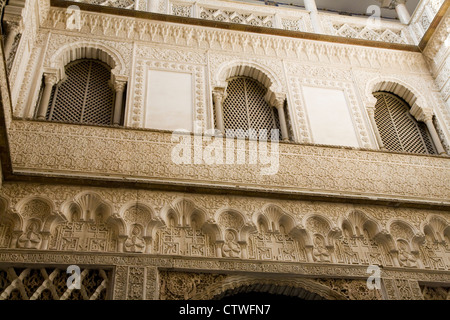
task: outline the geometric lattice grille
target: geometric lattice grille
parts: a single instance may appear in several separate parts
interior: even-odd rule
[[[67,281],[70,275],[66,271],[66,269],[52,268],[19,268],[10,267],[6,268],[0,268],[0,300],[106,300],[107,298],[111,270],[97,269],[81,269],[81,284],[80,289],[69,289],[67,286]]]
[[[393,151],[428,154],[435,154],[436,152],[428,131],[424,123],[419,123],[410,115],[408,104],[398,97],[390,93],[384,92],[378,92],[373,94],[377,99],[375,111],[375,121],[386,149]]]
[[[270,134],[272,129],[279,129],[279,123],[278,116],[273,108],[266,102],[264,98],[266,90],[263,85],[254,79],[243,77],[237,77],[228,81],[227,90],[226,88],[227,95],[223,104],[224,130],[231,129],[235,130],[237,136],[243,138],[248,137],[254,139],[258,138],[260,129],[265,129],[270,140]],[[253,134],[249,136],[249,129],[254,129]]]
[[[53,90],[47,114],[47,120],[77,123],[105,125],[111,125],[113,112],[113,92],[108,83],[111,76],[111,69],[99,61],[83,59],[74,62],[66,67],[66,74],[67,78],[59,83]]]

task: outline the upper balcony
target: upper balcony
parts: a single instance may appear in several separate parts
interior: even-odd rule
[[[397,10],[400,20],[381,18],[381,8],[395,8],[395,1],[380,1],[380,6],[370,5],[364,15],[346,15],[336,12],[318,10],[314,0],[304,1],[305,7],[279,4],[273,2],[266,5],[261,1],[252,1],[186,0],[80,0],[72,1],[125,9],[143,11],[190,18],[204,19],[214,21],[286,30],[320,34],[331,36],[386,42],[388,43],[418,45],[445,1],[441,0],[421,0],[411,17],[407,11]]]

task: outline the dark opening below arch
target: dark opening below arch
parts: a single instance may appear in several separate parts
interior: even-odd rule
[[[215,300],[219,300],[224,302],[229,301],[250,301],[248,300],[269,301],[297,302],[304,300],[326,300],[325,298],[317,294],[298,287],[283,286],[260,284],[254,284],[256,285],[243,286],[233,289],[227,290],[213,298]]]

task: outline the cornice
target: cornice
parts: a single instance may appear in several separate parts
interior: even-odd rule
[[[206,27],[231,31],[237,31],[246,32],[264,35],[269,35],[297,39],[301,39],[340,44],[379,48],[404,51],[416,52],[420,52],[419,47],[412,45],[388,43],[383,42],[348,38],[319,34],[262,27],[222,22],[193,18],[147,12],[95,5],[70,1],[58,0],[51,0],[51,6],[57,8],[66,8],[71,5],[78,5],[82,11],[98,13],[139,19],[143,19],[149,21],[154,21],[176,23],[186,25]]]
[[[0,99],[0,145],[1,179],[4,180],[12,175],[12,165],[8,133],[7,128],[7,122],[10,122],[11,113],[4,112],[7,110],[11,110],[11,99],[10,101],[11,94],[10,87],[6,70],[6,62],[4,52],[4,45],[2,40],[3,34],[0,38]],[[3,11],[3,3],[1,8]],[[0,180],[0,186],[2,181]]]
[[[427,41],[422,43],[420,45],[424,55],[429,59],[434,59],[436,55],[439,51],[448,36],[450,27],[450,1],[448,1],[445,3],[447,7],[443,15],[440,17],[439,22],[433,29],[433,34],[429,36]]]
[[[36,264],[44,264],[65,265],[69,261],[82,266],[88,266],[92,265],[108,267],[129,266],[139,266],[156,267],[160,270],[168,270],[206,272],[224,272],[228,274],[245,272],[249,274],[290,274],[294,276],[300,275],[310,277],[326,276],[349,277],[367,280],[367,266],[353,265],[309,263],[305,262],[258,261],[241,259],[193,257],[187,257],[164,255],[127,253],[119,256],[115,253],[108,253],[96,252],[95,254],[82,252],[70,252],[34,250],[2,249],[0,253],[0,263],[19,263],[26,266],[32,266]],[[449,278],[448,271],[426,270],[414,268],[383,267],[382,277],[386,279],[412,279],[427,282],[447,282]]]
[[[418,46],[421,51],[423,52],[427,51],[428,47],[435,47],[437,42],[443,44],[441,43],[446,40],[444,39],[441,38],[448,36],[448,31],[446,27],[447,22],[446,21],[450,19],[449,11],[450,7],[450,1],[445,1],[439,10],[432,22],[430,26],[421,40]],[[441,21],[443,22],[441,25]]]

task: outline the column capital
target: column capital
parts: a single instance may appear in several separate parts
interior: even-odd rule
[[[50,85],[53,86],[58,82],[58,78],[56,74],[54,73],[44,73],[44,82],[46,85]]]
[[[273,103],[274,107],[278,109],[278,110],[284,108],[284,103],[286,99],[286,95],[283,93],[279,93],[274,95]]]
[[[22,19],[21,19],[14,17],[15,18],[6,19],[5,17],[4,21],[4,25],[5,23],[7,33],[13,32],[18,33],[19,33],[22,31],[23,25]]]
[[[366,104],[365,104],[367,112],[371,115],[374,115],[375,110],[378,100],[374,97],[367,99]]]
[[[225,95],[226,91],[226,88],[224,87],[215,87],[212,91],[213,95]]]
[[[366,109],[369,115],[370,117],[371,115],[371,117],[375,115],[375,106],[367,106]]]
[[[284,108],[284,104],[285,100],[284,98],[279,98],[277,99],[276,99],[274,104],[275,108],[279,110],[279,109],[283,109]]]
[[[411,115],[415,117],[417,121],[421,121],[424,122],[432,120],[434,113],[432,109],[430,108],[424,108],[419,105],[421,105],[420,101],[416,101],[410,110]]]
[[[215,87],[212,92],[213,97],[216,101],[217,98],[217,101],[220,100],[220,102],[224,102],[223,101],[226,97],[226,88],[222,87]]]
[[[268,91],[266,95],[266,100],[269,104],[269,105],[273,106],[278,109],[279,107],[284,106],[284,102],[286,98],[286,94],[281,92],[274,92]]]
[[[113,86],[115,91],[118,92],[123,92],[125,88],[127,82],[126,81],[116,80],[115,82],[114,80]]]
[[[112,85],[114,86],[116,82],[122,82],[127,83],[129,79],[128,76],[120,74],[117,74],[117,70],[116,69],[112,69],[114,70],[111,70],[111,78],[110,80]]]

